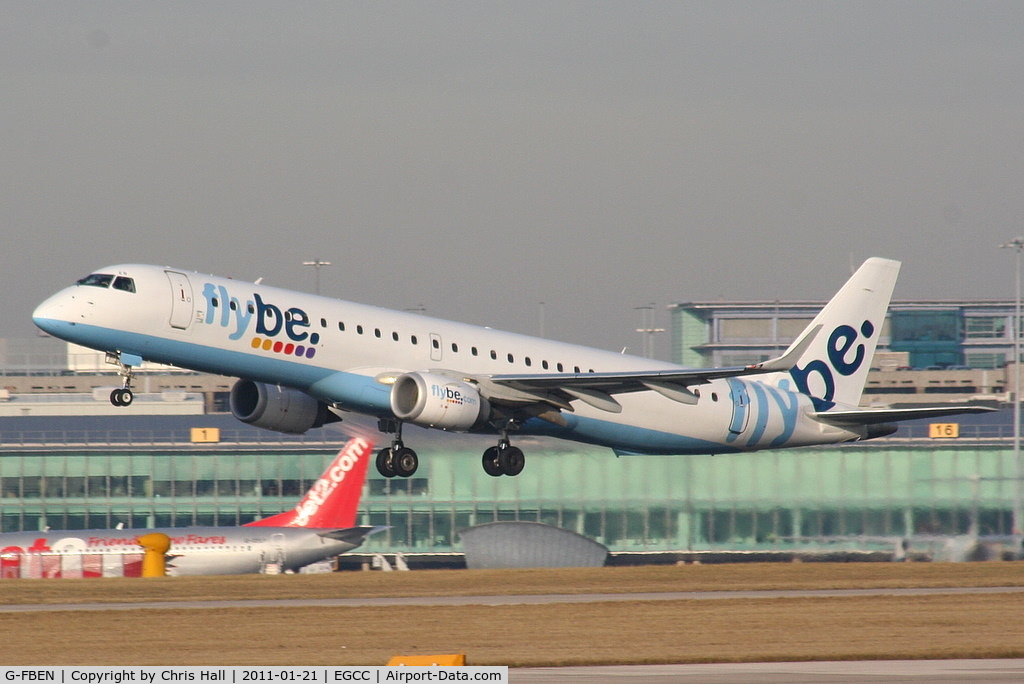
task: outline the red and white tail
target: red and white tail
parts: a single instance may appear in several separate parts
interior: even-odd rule
[[[330,529],[356,527],[357,511],[374,443],[360,437],[354,437],[347,442],[327,469],[308,491],[304,497],[294,509],[266,518],[248,523],[244,526],[298,527]]]

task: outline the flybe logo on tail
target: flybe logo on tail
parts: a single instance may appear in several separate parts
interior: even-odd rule
[[[859,332],[850,325],[840,325],[834,329],[827,340],[826,349],[827,362],[821,359],[814,359],[802,367],[796,365],[790,370],[790,374],[801,393],[829,402],[834,400],[836,389],[836,380],[833,371],[844,377],[852,376],[861,368],[866,359],[866,346],[858,341],[862,335],[864,339],[869,339],[874,335],[875,327],[870,321],[865,320],[861,325]],[[820,394],[815,394],[810,387],[810,377],[817,375],[824,389]]]
[[[253,294],[253,299],[243,302],[232,296],[225,286],[206,283],[203,288],[203,294],[207,305],[204,323],[234,330],[227,336],[233,340],[243,339],[252,325],[255,334],[251,340],[251,348],[310,359],[315,356],[320,337],[319,333],[309,331],[310,319],[307,313],[298,307],[292,307],[282,311],[281,307],[264,301],[258,293]]]

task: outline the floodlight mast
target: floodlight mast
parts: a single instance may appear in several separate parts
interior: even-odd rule
[[[333,264],[328,261],[324,261],[318,259],[311,261],[304,261],[301,265],[306,266],[315,267],[315,291],[317,295],[320,295],[320,269],[324,266],[330,266]]]
[[[1013,249],[1016,253],[1015,310],[1013,329],[1014,351],[1014,377],[1013,427],[1014,432],[1013,441],[1014,478],[1014,506],[1012,514],[1013,535],[1024,535],[1024,512],[1022,512],[1022,498],[1021,489],[1024,472],[1021,462],[1021,372],[1020,368],[1021,350],[1021,254],[1024,249],[1024,237],[1019,236],[1001,245],[1000,249]]]

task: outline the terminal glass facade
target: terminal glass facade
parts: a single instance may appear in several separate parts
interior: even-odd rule
[[[369,539],[362,550],[417,552],[460,551],[458,531],[481,523],[509,520],[535,521],[573,530],[618,551],[773,549],[805,548],[834,543],[836,537],[880,538],[918,534],[966,535],[974,525],[981,534],[1009,534],[1016,486],[1010,445],[974,440],[970,443],[909,445],[896,442],[718,456],[639,456],[616,458],[606,450],[542,440],[518,440],[528,455],[527,468],[518,478],[491,478],[482,472],[476,437],[436,440],[420,450],[421,470],[411,479],[382,479],[371,466],[360,511],[360,524],[387,525],[390,529]],[[335,448],[231,448],[230,444],[203,451],[182,449],[10,450],[0,453],[0,525],[5,532],[46,528],[63,529],[205,525],[236,525],[292,507],[332,458]]]
[[[964,364],[961,344],[963,333],[961,327],[962,319],[959,310],[936,311],[932,310],[897,310],[890,314],[892,337],[890,344],[890,350],[909,352],[912,366],[920,368],[955,366]]]
[[[1001,368],[1012,359],[1014,303],[1000,301],[938,302],[893,302],[879,336],[879,349],[909,353],[909,366],[918,369],[966,366],[974,368]],[[776,355],[793,341],[823,306],[824,302],[697,302],[671,305],[672,361],[691,367],[726,366],[757,362]]]

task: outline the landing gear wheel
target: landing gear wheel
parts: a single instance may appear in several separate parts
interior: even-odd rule
[[[515,476],[521,473],[525,465],[525,456],[520,448],[513,446],[508,446],[498,451],[498,463],[501,469],[502,473],[508,476]]]
[[[392,468],[395,475],[407,478],[413,475],[416,471],[418,467],[418,457],[415,451],[406,447],[398,447],[400,448],[391,450],[393,455],[391,460]]]
[[[110,395],[110,401],[112,405],[120,407],[123,406],[127,406],[131,404],[133,400],[133,392],[129,389],[126,388],[122,389],[114,389]]]
[[[380,451],[376,458],[376,467],[379,473],[386,478],[392,478],[396,476],[395,463],[392,448],[385,448]]]
[[[483,470],[489,475],[493,477],[498,477],[503,474],[503,470],[499,461],[499,451],[498,447],[489,447],[484,453],[482,459]]]

